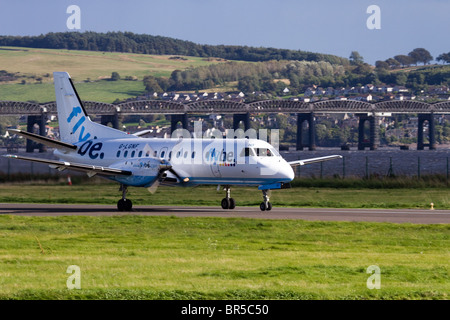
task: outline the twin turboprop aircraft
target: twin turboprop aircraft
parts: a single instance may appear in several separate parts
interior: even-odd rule
[[[96,123],[90,120],[68,73],[64,72],[53,72],[61,142],[21,130],[9,129],[10,133],[17,134],[55,149],[54,154],[61,160],[57,161],[13,155],[4,156],[11,158],[44,163],[60,171],[67,169],[84,172],[90,177],[98,175],[120,183],[122,196],[117,205],[118,211],[131,211],[132,203],[126,196],[128,186],[147,187],[152,194],[159,185],[191,186],[202,185],[222,185],[227,193],[221,202],[222,209],[234,209],[237,203],[231,196],[231,186],[256,186],[263,192],[263,201],[260,205],[261,211],[272,210],[268,190],[290,188],[289,182],[295,177],[292,167],[335,159],[343,157],[336,155],[288,162],[282,158],[275,148],[263,140],[249,139],[153,138],[141,138],[140,133],[131,134]]]

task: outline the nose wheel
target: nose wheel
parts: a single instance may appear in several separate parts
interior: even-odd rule
[[[272,209],[272,205],[269,200],[269,197],[268,190],[262,190],[264,200],[260,205],[260,210],[263,211],[270,211]]]
[[[131,200],[127,199],[126,200],[127,187],[126,185],[122,185],[122,183],[118,191],[122,191],[122,199],[119,200],[117,204],[117,207],[119,211],[131,211],[132,207],[132,203]]]
[[[234,209],[235,207],[235,200],[229,196],[232,194],[229,186],[228,186],[223,189],[226,191],[226,197],[222,199],[221,204],[222,208],[225,209]]]

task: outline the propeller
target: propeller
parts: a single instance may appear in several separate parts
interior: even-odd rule
[[[146,189],[152,194],[154,194],[162,181],[165,179],[165,172],[168,171],[172,173],[182,184],[189,182],[190,179],[188,177],[182,178],[172,167],[167,161],[161,159],[161,163],[157,177],[154,183],[149,187]]]

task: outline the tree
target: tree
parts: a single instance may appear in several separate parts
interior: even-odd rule
[[[349,57],[351,65],[359,65],[363,63],[363,57],[356,51],[352,51],[350,57]]]
[[[436,58],[437,61],[443,61],[445,63],[450,63],[450,52],[448,53],[443,53]]]
[[[400,66],[400,62],[393,58],[390,58],[385,61],[390,67],[390,68],[394,69]]]
[[[390,66],[389,65],[387,62],[378,60],[379,61],[376,61],[375,65],[377,69],[389,69]]]
[[[119,73],[115,72],[112,72],[110,80],[112,81],[116,81],[120,80],[120,76]]]
[[[423,48],[416,48],[407,55],[413,59],[415,64],[417,65],[418,62],[422,62],[424,65],[429,63],[429,62],[433,60],[433,58],[430,53],[430,52]]]
[[[394,58],[403,66],[401,67],[409,66],[414,63],[415,63],[415,61],[412,57],[405,55],[396,55]]]

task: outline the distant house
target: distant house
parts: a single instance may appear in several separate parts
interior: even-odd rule
[[[389,86],[383,86],[382,88],[382,92],[389,93],[393,92],[393,87]]]
[[[335,92],[335,89],[332,87],[328,87],[325,92],[325,95],[328,96],[333,96]]]
[[[366,93],[372,92],[376,89],[374,85],[370,84],[366,84],[363,89],[363,92]]]
[[[305,91],[304,95],[310,97],[316,94],[316,92],[315,88],[311,87],[308,87]]]
[[[320,87],[316,89],[315,94],[316,95],[324,95],[326,91],[322,88]]]
[[[402,93],[406,93],[410,91],[404,86],[395,86],[393,89],[394,92]]]

